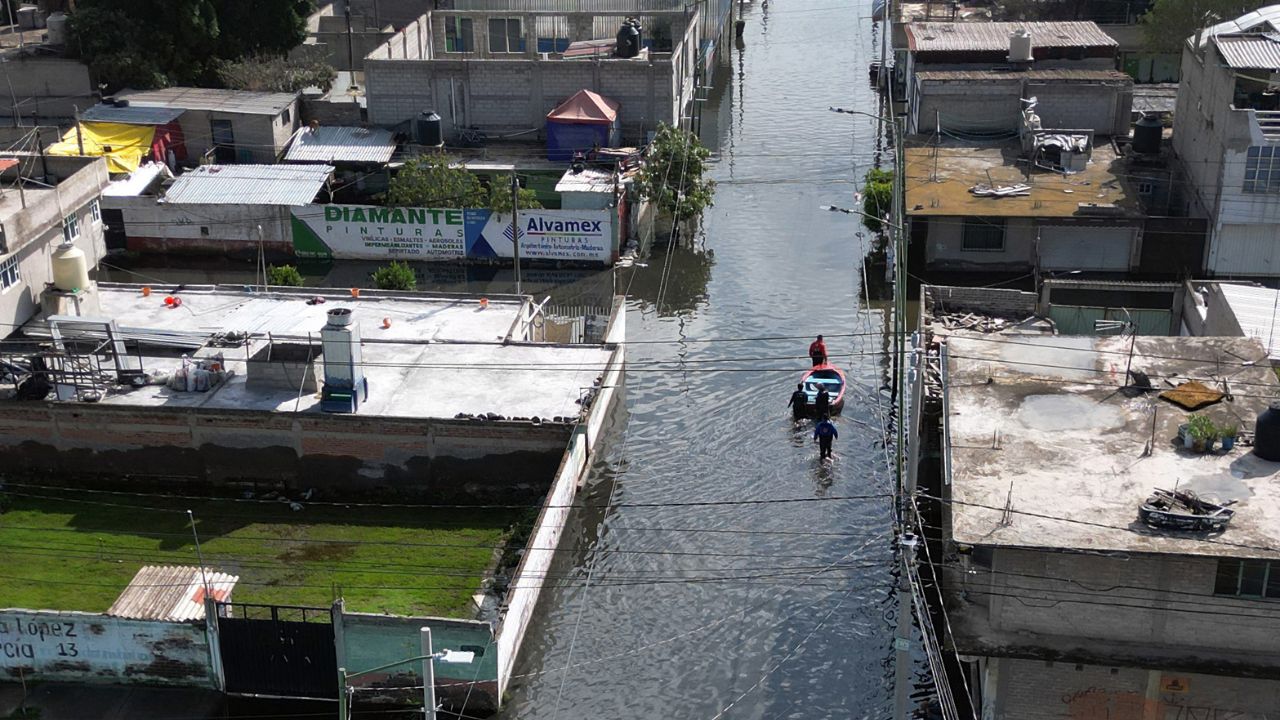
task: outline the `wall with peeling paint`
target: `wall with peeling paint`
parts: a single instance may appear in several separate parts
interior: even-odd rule
[[[3,678],[34,680],[189,686],[213,688],[215,684],[204,623],[196,624],[122,619],[93,613],[17,610],[0,610],[0,672]]]
[[[987,693],[995,692],[996,697],[985,708],[984,717],[988,720],[1267,720],[1280,706],[1280,680],[1236,678],[1191,673],[1001,658],[987,660],[983,689]]]

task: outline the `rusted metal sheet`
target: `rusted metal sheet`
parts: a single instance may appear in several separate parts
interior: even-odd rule
[[[0,671],[5,679],[17,679],[79,682],[156,684],[214,688],[214,677],[203,623],[182,623],[125,619],[90,613],[18,610],[0,610]]]

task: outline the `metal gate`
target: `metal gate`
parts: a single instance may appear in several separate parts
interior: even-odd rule
[[[219,603],[218,626],[226,693],[296,698],[328,699],[337,697],[337,663],[331,611],[327,608]]]

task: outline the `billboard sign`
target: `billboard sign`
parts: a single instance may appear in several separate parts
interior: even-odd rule
[[[518,236],[520,257],[530,259],[600,263],[609,264],[614,257],[614,234],[612,210],[521,210],[517,216],[517,227],[513,228],[511,215],[484,209],[440,209],[343,205],[310,205],[292,208],[292,231],[295,253],[301,257],[332,259],[412,260],[421,261],[493,260],[514,257],[515,243],[512,238]]]

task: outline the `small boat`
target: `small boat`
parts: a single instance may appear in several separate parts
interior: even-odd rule
[[[830,397],[830,415],[836,415],[840,413],[844,405],[845,375],[840,369],[828,363],[824,363],[813,367],[803,375],[801,382],[808,399],[808,404],[811,409],[815,403],[819,388],[825,387]]]
[[[1235,511],[1228,508],[1235,500],[1217,504],[1201,499],[1195,492],[1188,490],[1181,491],[1177,490],[1172,491],[1156,488],[1153,493],[1139,508],[1139,517],[1147,525],[1154,528],[1199,531],[1222,531],[1233,517]]]

